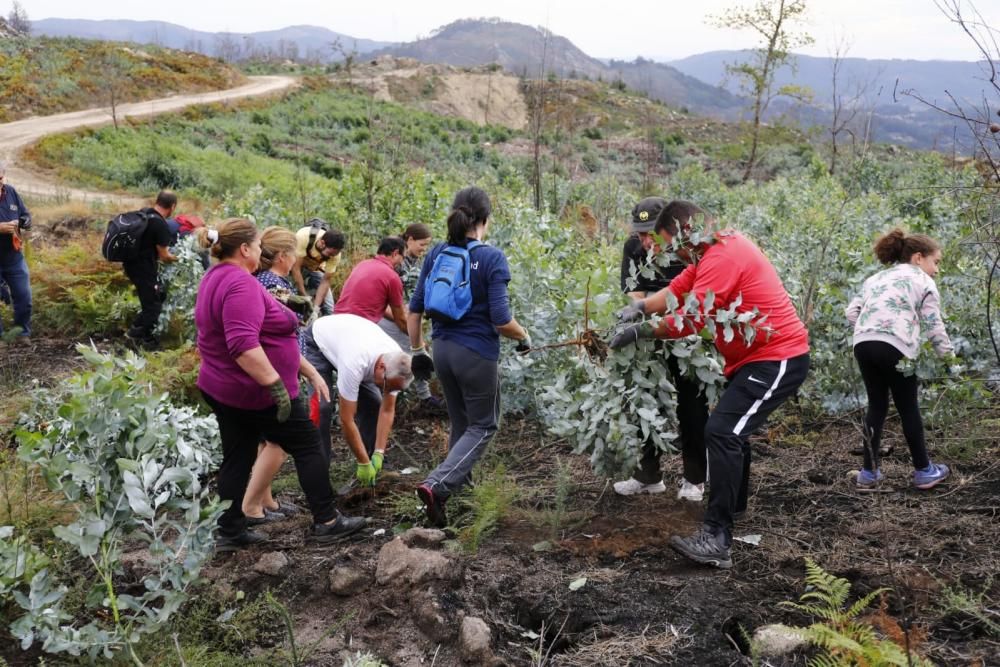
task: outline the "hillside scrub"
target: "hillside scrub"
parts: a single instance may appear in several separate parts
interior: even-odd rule
[[[0,40],[0,88],[5,92],[0,107],[0,123],[35,115],[45,115],[109,105],[113,91],[118,102],[129,102],[165,96],[170,93],[212,91],[231,87],[243,81],[242,74],[218,60],[201,55],[157,47],[71,38],[20,37]]]

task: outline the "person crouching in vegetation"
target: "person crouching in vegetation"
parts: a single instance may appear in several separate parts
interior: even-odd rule
[[[259,283],[276,299],[298,315],[298,328],[297,333],[300,349],[304,351],[302,332],[303,327],[312,321],[315,311],[310,297],[298,295],[288,276],[296,261],[296,238],[293,232],[283,227],[273,226],[264,230],[261,236],[261,254],[258,271],[254,274]],[[277,502],[271,494],[271,483],[287,457],[283,449],[275,443],[266,441],[259,444],[257,457],[243,501],[243,510],[249,526],[285,519],[289,515],[301,512],[297,506],[287,501]]]
[[[668,369],[677,394],[676,415],[679,427],[683,467],[683,481],[676,497],[694,502],[702,502],[706,477],[707,459],[704,438],[704,429],[708,416],[707,400],[698,382],[685,377],[681,372],[675,357],[665,354],[663,360]],[[683,271],[684,263],[677,260],[665,265],[654,260],[650,277],[639,273],[647,264],[647,253],[659,254],[663,251],[654,236],[654,227],[658,216],[667,202],[661,197],[647,197],[638,202],[632,212],[631,234],[624,245],[621,266],[621,289],[631,298],[637,300],[650,296],[669,285],[670,281]],[[660,465],[662,451],[650,440],[643,445],[639,465],[628,480],[616,482],[613,489],[620,495],[653,494],[666,492]],[[636,283],[629,286],[634,274]]]
[[[5,283],[9,287],[10,299],[14,312],[14,325],[19,328],[18,341],[30,341],[31,328],[32,298],[28,265],[22,250],[21,233],[31,228],[31,216],[16,190],[6,182],[6,164],[0,161],[0,283]]]
[[[334,302],[330,286],[330,277],[340,260],[340,254],[345,245],[345,237],[340,231],[328,230],[325,221],[315,218],[310,224],[296,231],[297,246],[296,250],[297,260],[292,273],[294,282],[300,294],[313,296],[315,306],[320,309],[321,315],[328,315],[333,312]]]
[[[427,355],[423,342],[422,319],[425,311],[432,320],[433,364],[444,392],[450,424],[448,456],[417,489],[430,523],[441,528],[447,524],[445,505],[448,498],[470,481],[472,469],[497,431],[500,412],[500,393],[498,368],[500,335],[520,341],[517,350],[523,352],[531,348],[528,333],[511,315],[507,286],[511,278],[508,262],[503,252],[482,242],[488,228],[491,206],[487,193],[478,187],[467,187],[456,194],[447,222],[448,240],[432,249],[425,260],[409,305],[408,330],[412,354]]]
[[[219,497],[231,503],[219,518],[218,551],[230,551],[265,541],[265,535],[248,529],[242,502],[260,441],[265,440],[278,444],[294,458],[299,481],[313,514],[312,540],[320,544],[329,544],[361,529],[367,520],[339,515],[319,444],[319,433],[311,421],[305,401],[299,395],[299,374],[309,380],[320,394],[329,398],[328,388],[316,370],[301,354],[297,338],[298,316],[273,298],[251,274],[257,270],[261,253],[261,237],[253,223],[245,219],[231,219],[222,223],[216,232],[199,231],[199,239],[204,246],[210,239],[212,255],[219,261],[203,276],[196,299],[197,345],[201,360],[197,385],[216,416],[220,430],[223,458],[218,475]]]
[[[898,227],[876,241],[874,252],[880,263],[892,265],[865,280],[860,294],[851,301],[846,310],[847,321],[853,326],[854,353],[864,381],[868,398],[868,407],[865,417],[864,464],[856,479],[858,491],[875,490],[884,477],[879,467],[879,448],[891,394],[899,415],[914,467],[913,484],[917,489],[931,489],[951,474],[948,465],[932,463],[928,457],[918,399],[918,377],[900,372],[896,366],[903,358],[914,359],[918,355],[921,332],[925,334],[939,355],[953,355],[953,347],[946,331],[940,309],[940,298],[934,279],[938,272],[942,254],[938,242],[922,234],[907,234]]]
[[[734,230],[717,230],[714,220],[693,203],[677,200],[668,203],[658,216],[654,230],[668,246],[673,245],[679,258],[688,265],[663,291],[633,303],[619,314],[623,322],[636,322],[648,314],[665,314],[668,309],[668,293],[683,305],[691,294],[699,305],[696,313],[679,310],[680,324],[675,317],[666,316],[655,330],[649,322],[634,323],[618,332],[609,345],[617,350],[642,338],[680,338],[700,331],[717,310],[742,299],[736,310],[738,314],[757,312],[765,318],[766,331],[758,331],[749,343],[741,334],[726,336],[724,327],[715,325],[715,344],[725,361],[724,374],[729,383],[704,426],[711,480],[708,505],[701,528],[689,537],[672,536],[670,547],[692,561],[724,568],[732,567],[730,549],[734,516],[747,508],[751,454],[749,436],[764,424],[768,416],[796,392],[809,371],[809,336],[772,264],[754,243]],[[714,306],[705,311],[709,292]],[[704,224],[694,230],[696,218]]]
[[[405,246],[402,263],[396,269],[402,281],[404,301],[404,306],[409,303],[419,277],[421,266],[421,260],[430,246],[432,238],[431,229],[424,223],[412,223],[400,234]],[[431,393],[429,378],[418,378],[413,381],[410,389],[420,402],[421,408],[428,414],[444,414],[444,401]],[[405,350],[409,345],[407,328],[400,329],[390,309],[387,309],[379,324],[380,328],[392,338]]]

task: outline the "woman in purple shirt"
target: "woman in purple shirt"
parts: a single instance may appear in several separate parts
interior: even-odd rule
[[[365,526],[366,519],[341,516],[334,507],[333,494],[319,445],[319,434],[309,417],[307,405],[299,396],[298,375],[305,376],[327,400],[330,391],[318,373],[301,355],[296,336],[298,316],[275,300],[253,276],[261,257],[260,235],[253,223],[244,219],[229,219],[216,230],[198,230],[203,244],[210,240],[212,255],[220,261],[202,278],[196,302],[197,345],[202,359],[197,385],[216,416],[220,429],[224,457],[218,475],[219,496],[231,504],[220,518],[216,551],[230,551],[267,540],[263,534],[248,530],[241,504],[257,452],[257,443],[264,439],[279,445],[293,457],[300,482],[313,515],[312,540],[322,544],[333,543]]]

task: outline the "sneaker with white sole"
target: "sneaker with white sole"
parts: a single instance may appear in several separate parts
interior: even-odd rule
[[[702,502],[704,495],[704,484],[694,484],[687,481],[688,480],[684,480],[677,494],[677,498],[694,502]]]
[[[666,492],[666,487],[662,480],[653,484],[645,484],[633,478],[628,480],[617,482],[613,485],[614,490],[617,494],[625,496],[644,494],[657,494]]]
[[[950,476],[950,470],[948,466],[944,464],[940,464],[930,463],[927,468],[914,471],[913,476],[913,484],[915,488],[922,490],[927,490],[932,488]]]

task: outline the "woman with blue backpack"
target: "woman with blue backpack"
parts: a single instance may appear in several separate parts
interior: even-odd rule
[[[430,523],[438,528],[447,525],[445,506],[447,499],[470,481],[472,469],[497,431],[500,412],[500,399],[498,365],[501,335],[518,341],[517,352],[527,352],[531,344],[527,333],[511,314],[507,286],[511,277],[506,257],[501,250],[483,243],[489,224],[491,204],[487,193],[478,187],[467,187],[456,194],[447,223],[447,241],[436,246],[428,253],[409,304],[408,329],[415,368],[419,366],[418,358],[428,356],[423,344],[422,319],[425,314],[432,320],[433,365],[445,396],[450,424],[448,456],[417,489]]]

